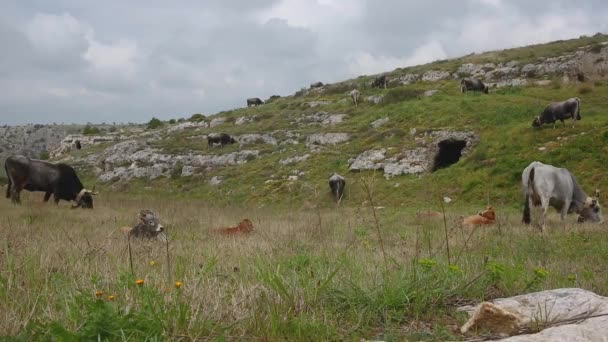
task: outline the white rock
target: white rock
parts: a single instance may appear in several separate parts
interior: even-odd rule
[[[430,97],[438,93],[440,91],[438,90],[428,90],[423,93],[423,96],[428,97]]]
[[[219,185],[223,183],[223,177],[221,176],[214,176],[208,181],[210,185],[215,186]]]
[[[426,72],[425,72],[422,77],[422,81],[433,82],[442,80],[447,79],[449,78],[451,74],[450,73],[445,71],[430,70]]]
[[[389,121],[389,118],[387,117],[373,121],[370,125],[374,128],[377,128],[385,124]]]
[[[356,171],[367,170],[377,170],[385,168],[383,163],[376,163],[379,161],[384,161],[385,157],[386,149],[382,149],[365,151],[357,156],[357,158],[353,160],[348,170]]]
[[[209,127],[213,128],[214,127],[224,124],[226,121],[226,117],[220,117],[212,119],[210,123],[209,122]]]
[[[303,154],[305,155],[298,155],[293,157],[282,159],[278,162],[283,165],[287,165],[297,163],[306,161],[312,155],[308,154]]]
[[[369,96],[364,99],[368,102],[370,102],[376,104],[378,104],[382,102],[384,97],[384,95],[372,95],[374,96]]]
[[[241,125],[249,123],[255,121],[256,118],[258,118],[254,115],[250,116],[244,116],[240,117],[235,121],[235,125]]]
[[[306,142],[307,146],[310,147],[316,145],[333,145],[349,141],[350,139],[350,134],[346,133],[315,133],[317,134],[312,134],[307,137]]]
[[[577,341],[607,341],[608,331],[608,298],[600,296],[592,292],[576,288],[564,288],[538,292],[507,298],[493,300],[490,304],[512,314],[517,318],[512,321],[520,329],[534,328],[541,324],[542,331],[525,335],[514,336],[501,340],[509,342],[525,342],[548,341],[556,342]],[[480,325],[482,329],[485,322],[501,319],[501,316],[493,317],[483,317],[483,313],[478,312],[461,328],[465,331]],[[459,309],[473,315],[477,307],[467,306]],[[500,326],[499,322],[494,322],[493,326]],[[543,323],[548,327],[543,327]]]

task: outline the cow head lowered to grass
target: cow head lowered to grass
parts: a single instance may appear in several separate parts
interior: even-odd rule
[[[44,201],[47,202],[52,195],[56,204],[61,200],[76,202],[71,208],[93,208],[93,196],[98,193],[84,188],[75,171],[71,166],[61,163],[55,164],[44,161],[33,159],[21,155],[17,155],[6,158],[5,166],[8,182],[6,197],[11,199],[13,203],[20,203],[20,194],[22,190],[45,192]]]
[[[129,237],[149,239],[157,239],[161,241],[167,241],[167,238],[164,232],[164,228],[159,219],[158,216],[148,209],[143,209],[145,210],[141,210],[138,216],[138,224],[133,227],[124,227],[120,229],[129,235]]]

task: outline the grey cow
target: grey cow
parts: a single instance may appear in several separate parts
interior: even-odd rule
[[[264,103],[261,99],[257,98],[248,98],[247,101],[247,107],[254,106],[256,106],[264,104]]]
[[[557,120],[560,120],[565,128],[565,119],[572,118],[574,128],[576,120],[581,120],[580,109],[580,98],[571,98],[565,101],[552,103],[547,106],[540,115],[535,118],[532,124],[533,127],[540,127],[544,124],[548,124],[553,123],[553,129],[555,127]]]
[[[463,80],[462,78],[460,85],[462,94],[470,90],[473,91],[481,91],[486,94],[488,94],[489,90],[488,86],[485,85],[481,80],[474,78],[464,78]]]
[[[595,198],[589,197],[578,184],[574,176],[566,168],[559,168],[536,161],[534,161],[523,170],[522,175],[522,184],[525,198],[524,203],[523,221],[526,225],[531,223],[530,202],[536,207],[541,206],[540,224],[541,230],[545,231],[545,218],[549,206],[551,206],[560,212],[561,218],[563,221],[568,213],[575,212],[579,214],[578,221],[583,222],[587,221],[594,222],[603,222],[600,206],[598,200],[600,190],[596,190]]]

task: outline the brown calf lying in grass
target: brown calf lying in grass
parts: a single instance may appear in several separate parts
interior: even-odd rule
[[[139,216],[138,215],[139,220],[138,224],[134,227],[123,227],[119,229],[130,236],[128,237],[143,238],[151,239],[155,238],[161,241],[166,241],[167,238],[163,231],[164,231],[164,227],[160,223],[159,219],[152,211],[145,209],[140,211]]]
[[[485,211],[480,212],[476,215],[469,216],[463,218],[463,225],[481,225],[494,224],[496,221],[496,216],[494,211],[491,205],[488,205]]]
[[[235,235],[248,234],[254,231],[254,227],[252,222],[247,218],[243,219],[236,227],[225,227],[213,229],[211,231],[218,234],[225,235]]]

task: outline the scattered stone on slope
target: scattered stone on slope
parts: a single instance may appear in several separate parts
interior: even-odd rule
[[[608,334],[608,298],[600,296],[592,292],[576,288],[563,288],[559,289],[538,292],[507,298],[497,299],[491,302],[484,302],[476,306],[466,306],[458,309],[468,313],[471,317],[461,328],[461,333],[468,333],[476,329],[480,331],[488,330],[492,333],[510,337],[500,340],[508,342],[525,342],[548,341],[558,342],[575,341],[605,341]]]
[[[380,162],[385,160],[386,149],[382,148],[383,149],[371,150],[365,151],[360,154],[354,159],[350,159],[348,162],[350,165],[348,169],[352,171],[373,170],[380,170],[384,168],[384,163]]]
[[[222,184],[224,180],[224,177],[222,176],[213,176],[208,182],[209,184],[213,186],[217,186]]]
[[[429,97],[433,96],[439,92],[439,90],[428,90],[423,93],[424,98],[425,97]]]
[[[413,149],[405,151],[402,155],[388,160],[387,161],[384,166],[384,175],[386,179],[401,175],[412,174],[421,174],[429,171],[428,148],[422,147]]]
[[[450,73],[446,71],[436,70],[429,70],[422,75],[422,81],[433,82],[444,80],[450,78]]]
[[[365,98],[366,101],[369,102],[376,104],[380,104],[383,101],[384,95],[373,95]]]
[[[317,101],[313,101],[305,102],[301,105],[303,106],[307,106],[311,108],[313,108],[329,104],[333,103],[331,102],[333,101],[325,100],[319,100]]]
[[[226,117],[219,117],[212,119],[209,124],[209,127],[214,128],[212,127],[216,127],[225,123],[227,119]]]
[[[317,134],[312,134],[307,137],[306,141],[306,145],[312,150],[317,150],[320,146],[325,145],[333,145],[349,141],[351,137],[349,133],[315,133]]]
[[[104,135],[93,135],[71,134],[62,139],[58,147],[50,152],[51,158],[57,158],[62,156],[66,153],[76,148],[74,146],[76,140],[79,140],[83,148],[93,145],[97,145],[126,139],[126,136],[111,133]]]
[[[311,154],[306,153],[308,154],[298,155],[297,155],[293,157],[282,159],[279,162],[280,164],[285,165],[293,164],[303,162],[307,160],[307,159],[311,157]]]
[[[407,85],[413,83],[414,83],[420,80],[420,75],[418,74],[404,74],[406,75],[400,76],[397,80],[397,82],[403,85]]]
[[[387,117],[383,117],[385,118],[378,119],[370,123],[372,124],[370,124],[373,128],[377,128],[385,124],[389,121],[389,118]]]
[[[239,144],[240,146],[244,146],[262,143],[271,145],[276,146],[278,143],[276,139],[269,134],[258,134],[255,133],[251,134],[245,134],[235,137],[235,139]]]
[[[513,87],[524,86],[528,84],[527,80],[523,78],[515,78],[513,79],[504,79],[494,83],[489,83],[488,86],[491,87],[499,88],[506,87]]]
[[[209,123],[205,121],[196,122],[192,122],[189,121],[181,123],[171,126],[167,131],[168,133],[172,133],[185,130],[192,129],[206,128],[209,127]]]
[[[235,121],[235,125],[242,125],[247,124],[253,122],[257,119],[257,116],[255,115],[251,115],[249,116],[244,116],[240,117]]]
[[[343,122],[346,117],[346,114],[333,114],[321,111],[310,115],[306,115],[298,118],[295,121],[296,124],[319,125],[324,126],[322,127],[331,126]]]

